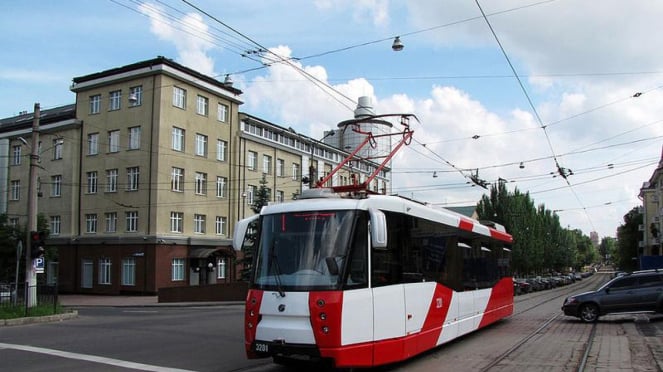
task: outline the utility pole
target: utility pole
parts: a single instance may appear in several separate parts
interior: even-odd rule
[[[32,127],[31,150],[29,165],[28,198],[28,216],[26,237],[25,260],[25,286],[26,284],[25,293],[26,308],[37,306],[36,273],[31,257],[32,245],[32,239],[31,232],[37,231],[37,195],[36,191],[37,183],[37,162],[39,158],[39,135],[40,113],[40,104],[35,102],[34,109],[34,115]]]

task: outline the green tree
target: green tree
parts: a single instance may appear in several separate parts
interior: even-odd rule
[[[608,264],[611,262],[611,258],[615,253],[616,248],[617,244],[615,239],[611,237],[603,237],[599,246],[599,251],[601,262]]]
[[[505,226],[506,230],[513,236],[514,242],[512,248],[512,269],[516,275],[541,275],[553,272],[564,272],[572,268],[578,268],[585,263],[597,262],[598,258],[598,253],[587,236],[583,236],[581,230],[570,230],[562,227],[557,214],[545,208],[543,204],[536,206],[528,193],[523,194],[516,187],[511,193],[507,190],[505,181],[490,186],[489,195],[484,195],[477,205],[476,210],[480,220],[490,220]]]
[[[617,237],[618,239],[617,249],[615,253],[614,262],[620,269],[628,271],[636,270],[638,267],[637,259],[638,253],[638,243],[641,239],[641,233],[638,228],[643,222],[643,218],[642,213],[639,212],[639,207],[635,207],[623,217],[625,223],[618,227]]]
[[[24,276],[23,272],[25,268],[24,261],[25,250],[27,246],[25,240],[27,233],[27,226],[13,226],[8,224],[8,216],[5,214],[0,214],[0,282],[13,282],[17,275],[16,271],[17,251],[18,242],[21,241],[23,250],[18,258],[19,262],[19,281]],[[37,219],[37,223],[38,231],[45,231],[47,236],[49,232],[48,227],[48,219],[42,214],[38,214]],[[47,260],[57,260],[57,251],[53,248],[47,246],[45,256]]]

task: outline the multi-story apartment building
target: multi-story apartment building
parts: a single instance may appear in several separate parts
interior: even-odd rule
[[[0,212],[7,214],[9,225],[27,227],[28,213],[28,187],[33,186],[37,193],[38,212],[48,218],[49,228],[53,237],[72,236],[76,212],[79,208],[78,187],[78,171],[80,167],[80,136],[81,122],[76,117],[75,105],[72,104],[40,112],[40,135],[38,144],[32,144],[31,136],[34,113],[23,112],[18,116],[0,120],[0,153],[5,155],[0,157]],[[30,163],[33,145],[37,146],[37,158],[33,161],[37,171],[37,185],[32,185],[29,177]],[[49,284],[56,280],[57,265],[50,261],[46,269]]]
[[[39,127],[41,162],[39,166],[40,194],[37,211],[49,221],[49,246],[57,250],[59,267],[58,282],[61,291],[81,293],[155,293],[159,288],[192,286],[238,280],[239,256],[230,246],[235,221],[255,213],[250,209],[258,189],[263,185],[269,189],[271,203],[291,200],[309,185],[306,178],[318,179],[329,173],[349,152],[239,111],[241,91],[230,84],[218,81],[163,57],[158,58],[75,78],[70,89],[76,94],[76,104],[44,111]],[[28,182],[29,166],[25,160],[30,152],[26,139],[31,133],[32,114],[0,120],[0,151],[8,155],[0,169],[7,182],[0,202],[13,224],[25,225],[27,218],[27,201],[21,190]],[[361,179],[375,169],[375,163],[358,160],[339,171],[327,184],[338,185]],[[388,168],[381,171],[372,185],[373,190],[388,191]]]
[[[663,233],[662,229],[663,225],[663,150],[657,167],[652,174],[649,180],[643,183],[639,196],[643,203],[642,209],[643,217],[643,224],[639,227],[642,234],[638,254],[640,258],[641,267],[648,268],[649,264],[648,261],[652,261],[652,265],[657,265],[663,268],[663,260],[661,257],[655,258],[650,258],[654,256],[663,256],[663,249],[661,243],[663,239]]]

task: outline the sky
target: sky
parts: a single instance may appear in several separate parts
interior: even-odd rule
[[[74,103],[75,96],[69,89],[73,78],[161,56],[166,57],[223,81],[227,74],[243,93],[242,111],[316,139],[352,116],[359,96],[369,96],[378,114],[412,113],[420,120],[410,122],[414,140],[397,153],[392,163],[392,192],[441,206],[475,205],[488,191],[471,181],[472,177],[491,184],[502,180],[510,191],[528,192],[535,203],[557,213],[563,227],[598,233],[599,237],[615,237],[624,215],[641,203],[637,194],[659,164],[663,145],[663,40],[660,36],[663,2],[651,0],[472,0],[427,0],[405,1],[374,0],[252,1],[198,0],[70,0],[66,1],[26,0],[0,3],[0,90],[0,118],[32,110],[37,101],[43,109]],[[403,41],[404,49],[396,53],[390,47],[396,35]]]

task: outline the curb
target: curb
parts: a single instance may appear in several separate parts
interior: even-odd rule
[[[243,305],[246,303],[242,301],[233,302],[227,301],[229,302],[181,302],[163,303],[141,304],[114,304],[110,303],[106,304],[101,303],[93,304],[64,304],[61,306],[68,308],[87,308],[102,307],[125,308],[140,308],[177,307],[201,307],[224,306],[232,306]]]
[[[0,326],[16,326],[39,323],[55,322],[60,321],[66,320],[78,317],[78,312],[75,310],[71,311],[71,310],[66,313],[45,316],[27,317],[0,320]]]

